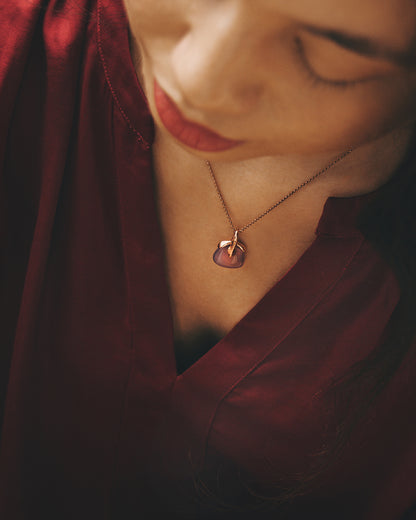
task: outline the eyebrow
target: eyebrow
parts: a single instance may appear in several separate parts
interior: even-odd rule
[[[309,32],[328,39],[347,49],[364,56],[385,60],[401,67],[416,67],[416,41],[411,45],[409,49],[402,51],[397,50],[377,41],[372,39],[343,32],[332,29],[328,29],[304,24],[303,28]]]

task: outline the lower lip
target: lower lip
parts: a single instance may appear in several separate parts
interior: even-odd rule
[[[154,95],[156,107],[160,118],[166,129],[178,140],[187,146],[197,150],[211,152],[224,151],[233,148],[241,143],[241,141],[230,140],[215,133],[198,124],[189,121],[183,118],[177,107],[165,93],[156,81],[154,81]]]

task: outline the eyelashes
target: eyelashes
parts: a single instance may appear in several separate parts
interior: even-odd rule
[[[299,37],[295,37],[294,44],[295,42],[295,51],[301,62],[301,65],[308,78],[313,86],[322,86],[332,88],[345,89],[353,87],[357,85],[365,82],[365,80],[337,80],[327,79],[322,77],[318,74],[315,71],[311,66],[306,56],[303,44]]]

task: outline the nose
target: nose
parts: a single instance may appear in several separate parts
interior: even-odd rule
[[[261,94],[261,86],[259,77],[256,73],[257,66],[246,23],[242,20],[237,10],[232,8],[212,12],[206,17],[199,16],[197,21],[189,26],[188,32],[174,45],[171,56],[171,63],[177,91],[178,101],[195,108],[230,114],[240,114],[251,110],[258,100]]]

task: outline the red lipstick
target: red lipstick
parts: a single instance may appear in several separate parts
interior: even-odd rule
[[[154,95],[156,107],[160,118],[166,129],[178,140],[187,146],[198,150],[210,152],[224,151],[234,147],[241,143],[240,141],[231,140],[221,136],[210,130],[198,124],[185,119],[171,99],[166,95],[155,79],[154,84]]]

